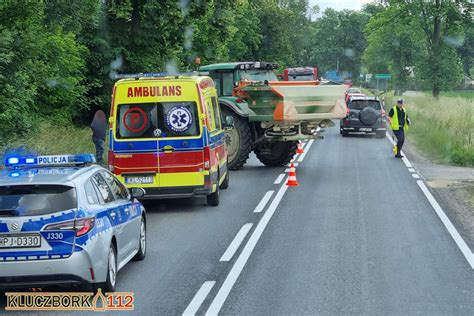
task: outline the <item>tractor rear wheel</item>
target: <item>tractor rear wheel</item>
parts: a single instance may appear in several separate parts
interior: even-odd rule
[[[294,156],[297,148],[298,141],[277,141],[273,142],[266,142],[254,150],[257,157],[264,165],[272,167],[280,166],[284,166],[288,164]]]
[[[225,138],[228,151],[228,168],[232,170],[237,170],[243,167],[249,157],[249,153],[251,152],[251,137],[250,128],[248,123],[245,118],[241,117],[232,111],[226,108],[222,108],[222,112],[225,118],[227,116],[232,116],[234,119],[234,128],[231,130],[226,130],[225,134]]]

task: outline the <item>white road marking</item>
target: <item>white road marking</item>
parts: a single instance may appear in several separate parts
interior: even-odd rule
[[[405,155],[402,149],[401,153],[403,157],[402,159],[407,168],[411,168],[413,167],[411,163]]]
[[[309,151],[311,147],[314,142],[314,141],[312,138],[308,143],[303,154],[301,154],[297,161],[300,162],[302,162],[304,159],[306,155]]]
[[[217,315],[225,302],[228,296],[245,265],[269,222],[282,199],[288,187],[287,185],[282,185],[269,207],[262,217],[234,265],[230,271],[206,313],[206,315]]]
[[[286,168],[288,169],[284,169],[286,170],[283,172],[288,173],[290,172],[290,168]]]
[[[411,163],[405,155],[403,151],[403,150],[399,153],[403,156],[402,160],[408,169],[409,168],[413,168],[412,164]],[[387,139],[393,144],[391,145],[395,145],[395,143],[391,137],[390,136],[388,132],[386,134]]]
[[[454,240],[461,251],[470,265],[473,270],[474,268],[474,255],[453,225],[434,197],[432,195],[422,180],[418,180],[417,183],[423,192],[433,208]]]
[[[248,223],[243,225],[229,246],[219,261],[223,262],[224,261],[230,261],[235,253],[238,249],[250,230],[253,225],[253,223]]]
[[[217,282],[213,281],[205,281],[194,297],[186,309],[183,313],[183,315],[195,315],[198,310],[205,299],[215,284]]]
[[[272,191],[268,191],[263,197],[259,203],[256,207],[253,212],[255,213],[259,213],[262,212],[265,207],[270,199],[274,192],[273,189]]]
[[[279,185],[282,181],[285,176],[284,172],[282,175],[281,173],[275,181],[274,184]]]
[[[297,163],[293,163],[296,168],[299,164]],[[290,167],[291,165],[291,163],[290,163],[286,166]]]
[[[417,179],[421,178],[420,177],[418,174],[414,173],[412,175],[413,178]]]
[[[415,171],[415,169],[413,168],[408,168],[409,172],[414,173]]]

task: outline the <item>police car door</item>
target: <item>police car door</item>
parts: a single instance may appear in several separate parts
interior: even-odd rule
[[[94,183],[98,189],[100,195],[103,200],[103,206],[107,212],[107,216],[117,241],[117,261],[119,266],[127,255],[125,247],[128,241],[126,234],[124,231],[124,225],[125,221],[124,214],[125,213],[123,208],[125,203],[121,200],[116,198],[110,186],[103,176],[104,172],[97,172],[92,178]]]
[[[141,219],[131,200],[129,192],[121,182],[110,173],[107,171],[101,171],[102,176],[103,175],[113,192],[117,202],[117,209],[120,213],[122,218],[123,231],[122,233],[125,238],[125,242],[122,246],[124,250],[125,257],[131,256],[138,247],[140,232],[140,227]]]

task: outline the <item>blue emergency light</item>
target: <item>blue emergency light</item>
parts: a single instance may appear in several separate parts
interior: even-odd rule
[[[92,154],[79,154],[75,155],[59,155],[37,156],[10,156],[5,159],[5,167],[16,167],[39,166],[55,166],[78,165],[92,163],[96,162],[95,156]]]

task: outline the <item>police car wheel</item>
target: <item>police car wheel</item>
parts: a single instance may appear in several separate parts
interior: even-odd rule
[[[215,192],[208,195],[207,196],[207,204],[210,206],[218,206],[219,204],[219,195],[220,193],[219,184],[217,183]]]
[[[107,277],[106,282],[96,283],[94,285],[94,290],[97,291],[100,289],[104,292],[114,292],[116,287],[117,269],[117,262],[115,245],[111,244],[108,255]]]
[[[146,221],[144,217],[142,215],[140,226],[139,248],[138,253],[134,256],[133,260],[138,261],[140,261],[144,259],[146,255]]]

